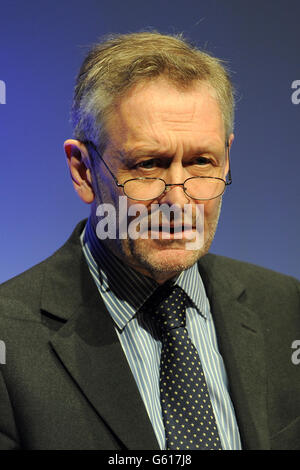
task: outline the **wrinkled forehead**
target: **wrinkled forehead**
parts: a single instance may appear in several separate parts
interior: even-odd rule
[[[109,140],[119,146],[126,146],[142,140],[151,140],[158,144],[163,142],[163,135],[166,139],[175,137],[188,140],[197,134],[198,139],[207,137],[224,143],[225,137],[225,130],[223,118],[215,90],[206,82],[195,82],[188,88],[178,87],[163,78],[154,80],[141,83],[134,86],[115,103],[106,122],[106,129]]]

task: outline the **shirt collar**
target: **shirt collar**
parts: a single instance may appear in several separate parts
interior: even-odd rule
[[[180,286],[185,292],[188,296],[196,308],[199,314],[201,314],[205,319],[209,319],[210,315],[210,311],[206,294],[205,288],[200,274],[198,268],[198,263],[196,263],[188,269],[182,272],[175,283]]]

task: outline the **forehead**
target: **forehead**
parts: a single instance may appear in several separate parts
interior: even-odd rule
[[[116,103],[112,112],[107,121],[106,130],[112,144],[125,149],[137,144],[156,144],[161,147],[176,142],[186,143],[195,139],[203,141],[219,141],[223,145],[225,137],[224,124],[220,107],[217,101],[215,92],[208,84],[201,82],[194,83],[190,88],[181,89],[162,78],[158,79],[135,85]]]

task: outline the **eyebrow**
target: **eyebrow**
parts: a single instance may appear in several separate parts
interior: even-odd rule
[[[121,150],[117,151],[117,154],[120,158],[122,162],[127,163],[134,162],[137,158],[144,157],[155,158],[160,157],[164,157],[173,158],[174,155],[164,151],[152,149],[148,150],[146,149],[132,150],[127,150],[129,151]],[[224,143],[224,154],[219,154],[219,151],[216,152],[217,149],[209,146],[209,145],[202,146],[197,148],[192,152],[191,151],[191,156],[195,156],[204,154],[210,154],[214,156],[219,160],[225,156],[226,152],[226,147]]]
[[[166,156],[166,153],[157,151],[148,151],[144,150],[134,151],[124,151],[120,150],[116,152],[116,154],[119,158],[121,163],[128,166],[132,165],[136,162],[138,158],[146,157],[151,158],[157,158],[161,157]],[[168,158],[172,158],[171,156]]]
[[[118,155],[122,158],[128,160],[133,160],[140,157],[147,156],[162,156],[166,155],[166,152],[164,152],[156,150],[152,150],[140,149],[142,150],[117,151]]]

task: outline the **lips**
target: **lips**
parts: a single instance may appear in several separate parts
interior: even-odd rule
[[[193,225],[188,225],[184,224],[186,225],[164,225],[154,226],[150,226],[151,229],[157,231],[165,231],[169,230],[174,232],[176,231],[180,231],[196,229],[197,228]]]
[[[149,228],[149,232],[153,234],[157,234],[154,238],[156,238],[158,233],[163,236],[163,238],[175,237],[181,239],[181,238],[185,238],[185,236],[189,235],[189,239],[195,232],[196,228],[192,225],[159,225],[161,226],[151,227]]]

